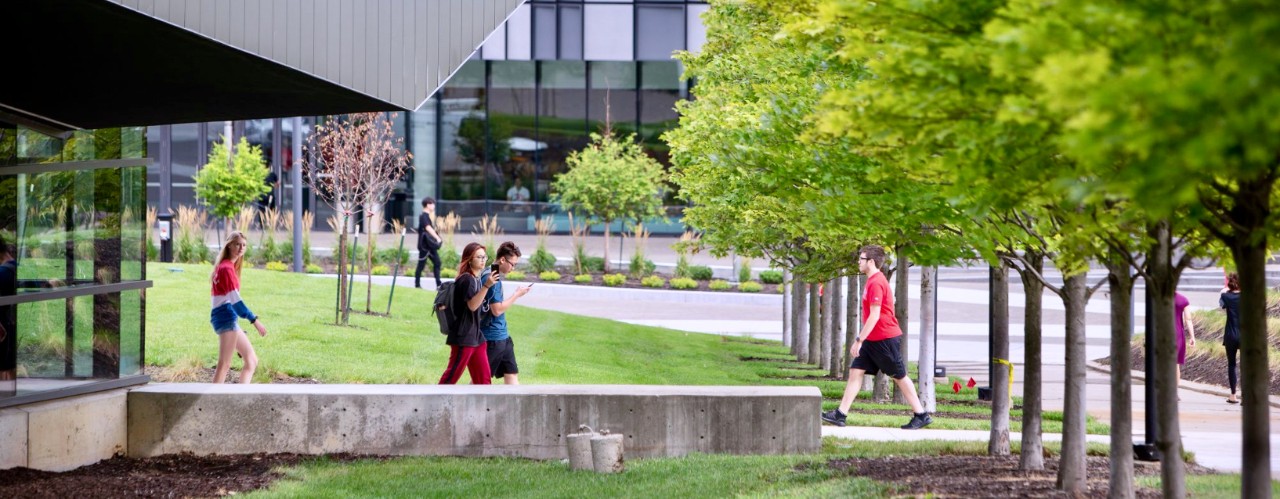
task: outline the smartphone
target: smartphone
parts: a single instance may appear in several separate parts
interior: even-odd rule
[[[491,272],[496,273],[499,271],[499,264],[495,263],[491,265]]]

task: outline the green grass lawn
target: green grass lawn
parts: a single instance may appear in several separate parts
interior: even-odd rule
[[[845,382],[805,377],[824,374],[818,369],[795,362],[779,342],[675,331],[517,306],[508,314],[509,327],[518,348],[522,382],[534,384],[618,384],[818,386],[827,399],[824,408],[835,407]],[[435,383],[441,373],[449,351],[429,310],[435,293],[411,288],[408,280],[401,281],[389,317],[352,313],[350,327],[333,326],[336,280],[295,274],[246,269],[241,281],[243,299],[271,331],[265,339],[250,333],[261,362],[257,378],[265,381],[273,371],[333,383]],[[217,343],[208,321],[210,266],[152,263],[147,274],[154,282],[147,304],[147,358],[150,365],[169,366],[197,363],[210,368],[216,363]],[[937,384],[939,408],[932,428],[989,430],[988,407],[972,403],[976,396],[971,390],[955,395],[947,382]],[[863,398],[854,407],[851,423],[866,426],[901,426],[910,416],[906,406],[874,404]],[[374,311],[385,312],[390,287],[373,286]],[[1043,432],[1061,432],[1061,412],[1045,412]],[[365,286],[357,280],[353,309],[364,310]],[[1107,433],[1106,425],[1090,419],[1089,433]],[[1020,430],[1020,411],[1014,411],[1011,422],[1014,431]]]

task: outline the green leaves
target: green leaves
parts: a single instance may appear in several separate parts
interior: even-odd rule
[[[658,218],[662,215],[661,192],[664,183],[661,164],[647,155],[631,136],[624,139],[592,133],[592,143],[582,150],[572,153],[567,160],[569,171],[557,177],[552,186],[552,200],[567,210],[606,222],[623,219],[640,221]]]
[[[229,160],[228,149],[224,142],[215,143],[208,156],[208,161],[195,177],[195,190],[198,198],[210,207],[210,211],[216,216],[226,218],[236,215],[244,206],[270,191],[270,187],[264,183],[268,169],[260,147],[249,144],[242,136],[235,146],[235,152]]]

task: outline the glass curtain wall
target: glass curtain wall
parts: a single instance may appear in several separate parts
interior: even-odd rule
[[[142,128],[118,128],[75,132],[63,140],[20,127],[0,123],[0,246],[0,406],[37,400],[48,394],[80,385],[117,381],[141,374],[143,359],[143,290],[151,284],[145,280],[146,186],[146,142]]]
[[[675,104],[689,93],[680,78],[681,68],[677,61],[487,61],[471,60],[443,88],[437,103],[413,114],[410,147],[415,156],[414,203],[435,191],[420,175],[432,173],[438,148],[439,214],[455,213],[463,217],[462,228],[468,231],[483,215],[496,215],[503,230],[510,232],[532,232],[534,218],[544,213],[559,213],[557,208],[548,204],[551,186],[556,176],[567,170],[567,157],[590,144],[590,134],[603,132],[608,120],[616,137],[634,137],[652,157],[669,166],[669,148],[660,136],[679,123]],[[653,230],[679,232],[679,222]],[[665,201],[669,206],[678,203],[669,191]],[[557,224],[560,231],[567,230],[567,224]],[[671,214],[678,216],[678,207]]]

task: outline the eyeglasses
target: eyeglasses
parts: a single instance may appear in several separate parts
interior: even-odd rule
[[[484,261],[488,260],[488,257],[485,255],[476,255],[474,258],[474,259]]]
[[[870,261],[874,260],[872,258],[864,257],[859,257],[859,260],[862,261]]]

